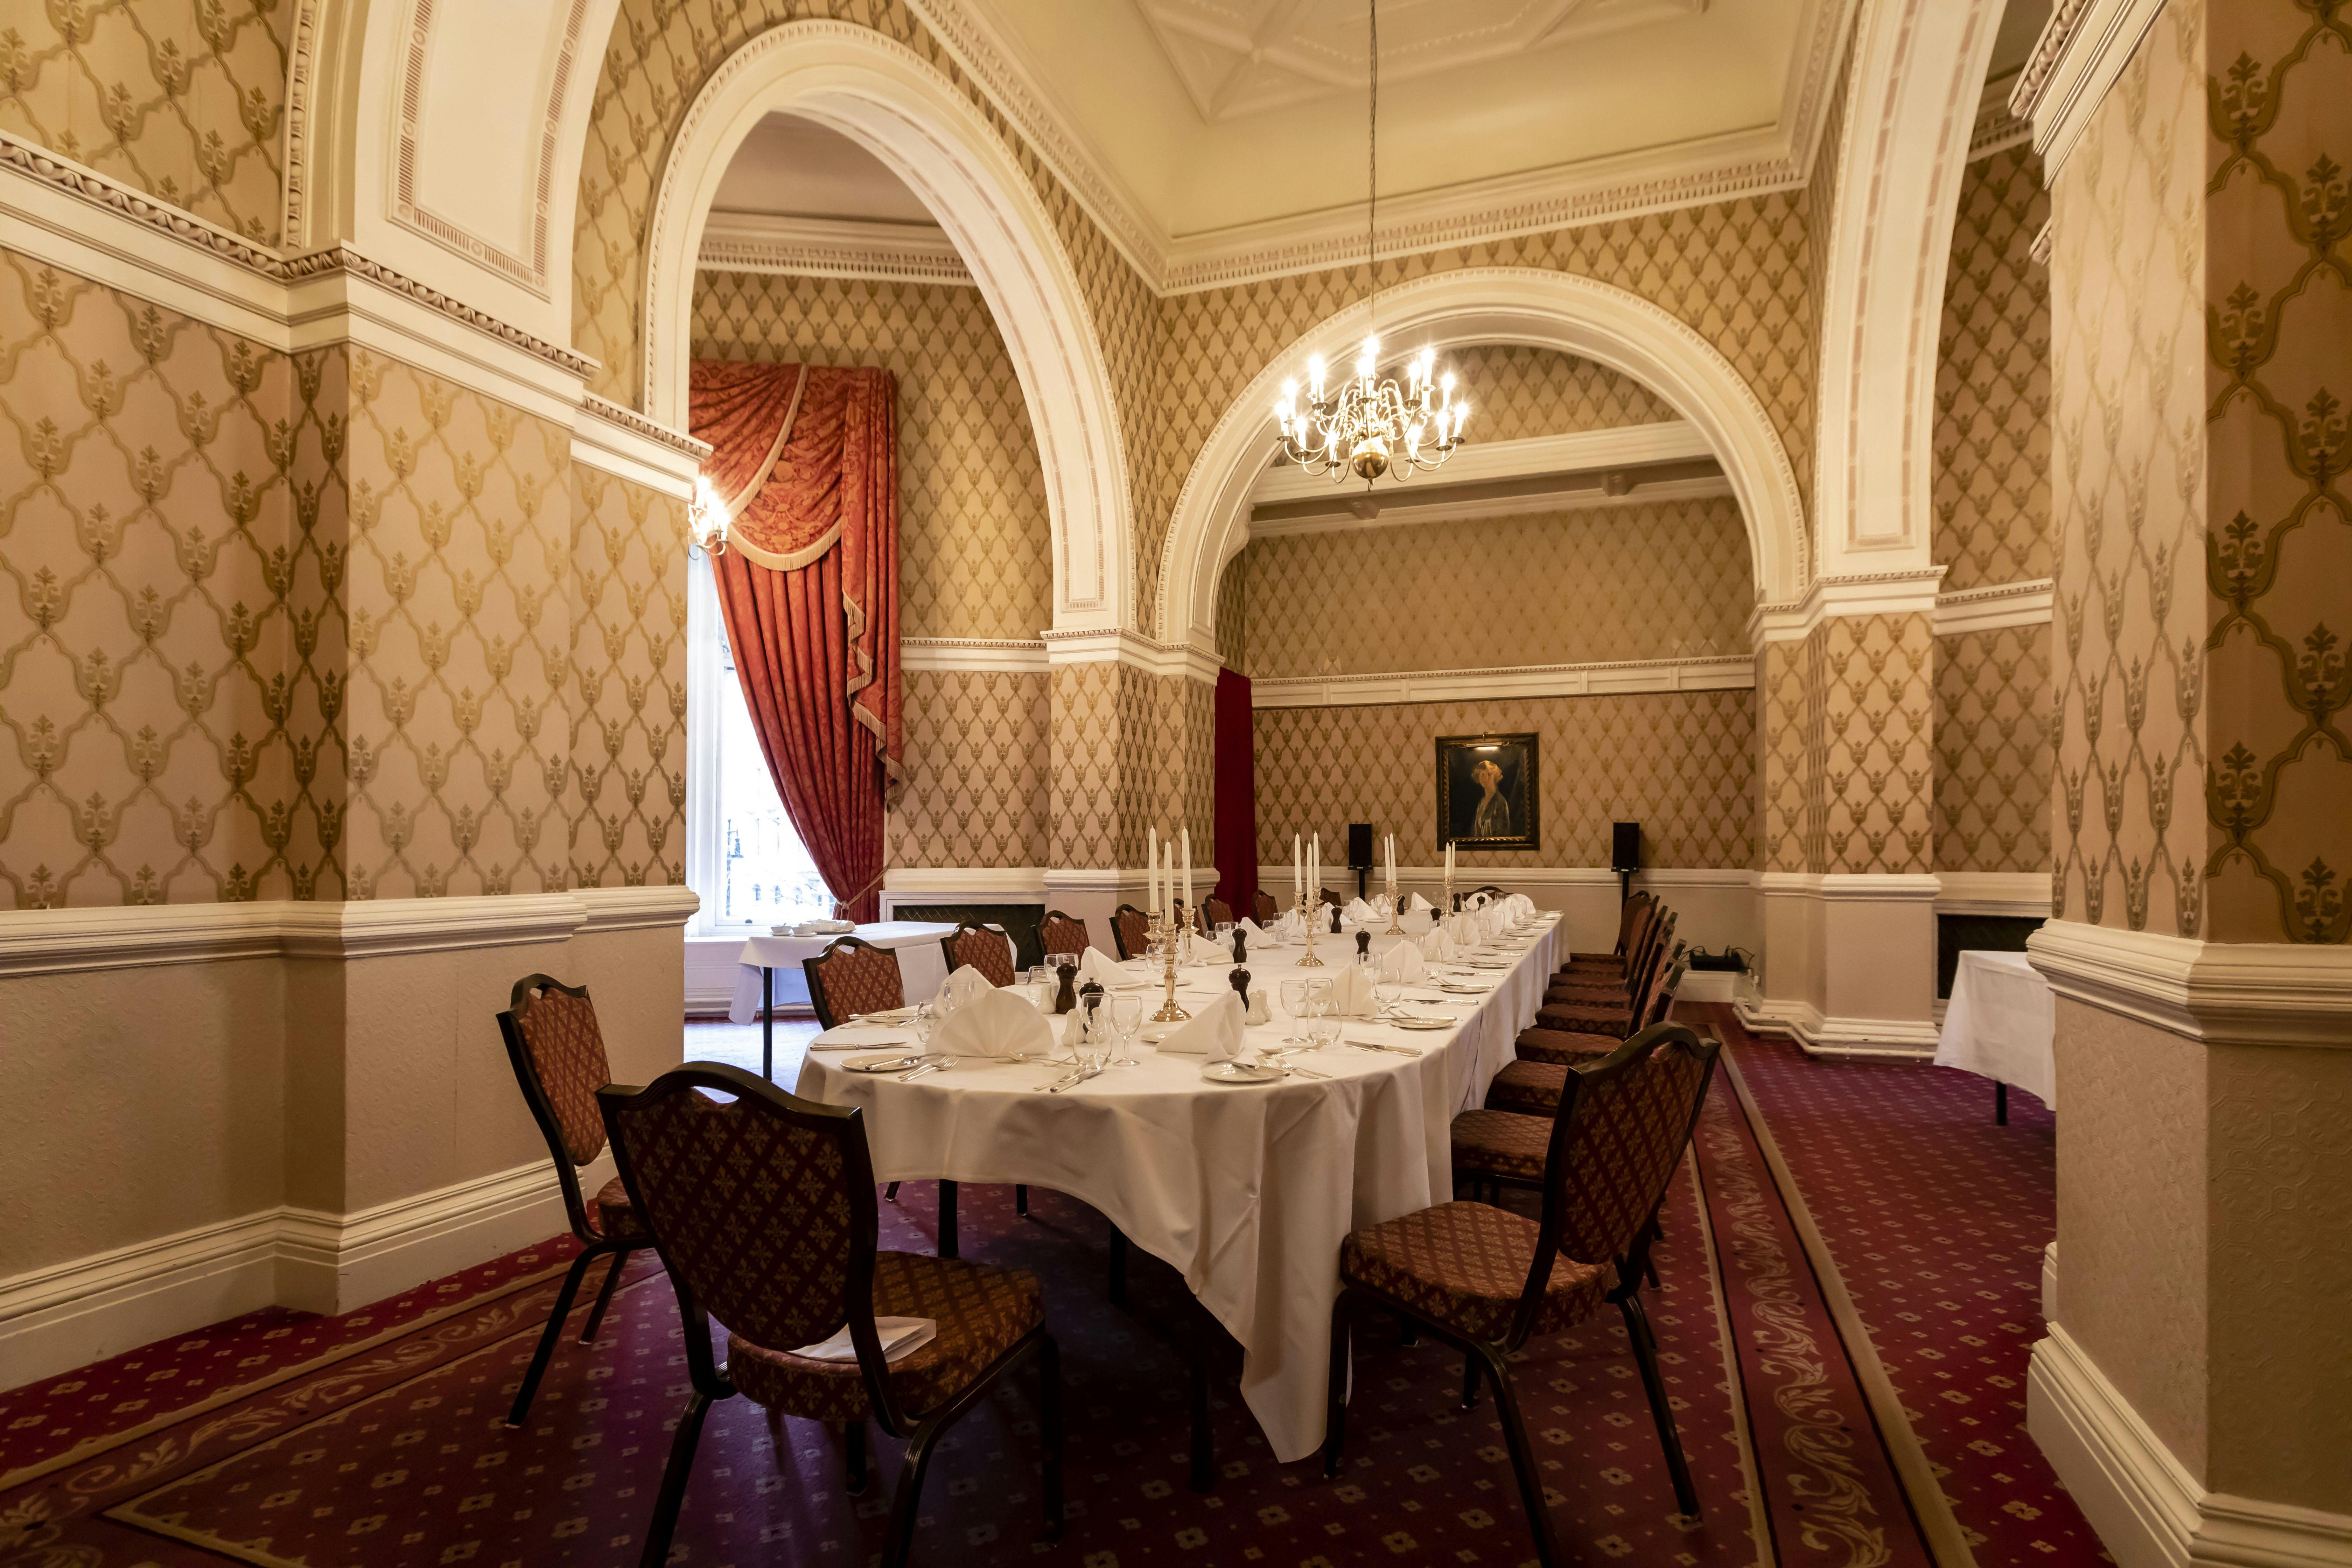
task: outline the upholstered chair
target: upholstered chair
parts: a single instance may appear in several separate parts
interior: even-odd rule
[[[1502,1068],[1489,1085],[1485,1109],[1548,1117],[1556,1110],[1569,1072],[1622,1047],[1622,1038],[1601,1034],[1572,1033],[1533,1027],[1521,1032],[1517,1043],[1517,1058]],[[1667,1019],[1689,963],[1685,956],[1661,971],[1636,1021],[1641,1028]]]
[[[1217,924],[1233,922],[1234,917],[1232,906],[1224,900],[1215,896],[1212,896],[1202,900],[1202,914],[1206,925],[1213,930]]]
[[[1113,913],[1111,924],[1118,958],[1123,960],[1143,956],[1149,942],[1150,918],[1146,912],[1123,902]]]
[[[977,922],[964,921],[941,943],[950,971],[968,965],[974,968],[992,984],[1000,987],[1013,984],[1015,978],[1012,950],[1004,933]]]
[[[811,1003],[821,1027],[829,1030],[861,1015],[893,1011],[907,1005],[897,953],[851,935],[835,940],[820,955],[803,961]]]
[[[647,1238],[618,1175],[602,1184],[593,1198],[584,1198],[577,1173],[601,1156],[608,1141],[594,1095],[612,1077],[594,1009],[585,988],[569,986],[544,974],[530,974],[514,984],[509,1007],[496,1017],[524,1100],[545,1138],[554,1163],[570,1226],[582,1247],[567,1272],[507,1420],[511,1426],[523,1425],[588,1268],[599,1257],[612,1259],[581,1334],[580,1343],[593,1345],[632,1249],[647,1246]]]
[[[1678,1025],[1647,1028],[1607,1058],[1571,1075],[1559,1111],[1547,1125],[1540,1217],[1532,1219],[1498,1206],[1456,1200],[1350,1234],[1339,1251],[1342,1289],[1333,1310],[1325,1469],[1336,1478],[1343,1450],[1352,1319],[1368,1307],[1397,1314],[1465,1353],[1465,1405],[1475,1404],[1481,1381],[1493,1383],[1507,1443],[1543,1568],[1575,1560],[1561,1553],[1545,1502],[1541,1470],[1513,1389],[1508,1357],[1535,1336],[1570,1329],[1609,1303],[1619,1307],[1666,1459],[1680,1515],[1695,1521],[1700,1507],[1658,1366],[1657,1342],[1639,1297],[1654,1219],[1695,1125],[1720,1047]]]
[[[1676,917],[1669,910],[1653,925],[1654,932],[1635,970],[1629,973],[1628,984],[1605,999],[1570,991],[1547,991],[1546,1001],[1537,1011],[1536,1026],[1566,1032],[1600,1033],[1626,1037],[1635,1031],[1639,999],[1645,994],[1656,973],[1678,954],[1684,945],[1672,940]]]
[[[1280,908],[1270,892],[1261,889],[1252,892],[1252,917],[1262,929],[1279,917]]]
[[[1547,982],[1546,1001],[1551,1003],[1587,1001],[1620,1002],[1641,986],[1644,972],[1660,942],[1671,937],[1678,916],[1663,903],[1654,904],[1642,921],[1632,952],[1633,961],[1623,972],[1580,970],[1556,973]]]
[[[1092,943],[1088,925],[1085,920],[1056,910],[1047,910],[1042,917],[1040,930],[1043,952],[1046,953],[1081,953]]]
[[[1652,910],[1656,899],[1647,889],[1632,893],[1622,904],[1620,927],[1614,949],[1600,953],[1571,953],[1560,966],[1562,975],[1584,970],[1604,972],[1622,975],[1631,954],[1642,922]]]
[[[748,1073],[718,1064],[688,1064],[641,1089],[610,1084],[597,1093],[629,1195],[666,1267],[680,1307],[690,1391],[670,1449],[639,1562],[646,1568],[666,1564],[702,1427],[712,1403],[740,1394],[774,1414],[843,1426],[852,1492],[866,1489],[866,1422],[907,1443],[880,1559],[889,1568],[908,1561],[921,1487],[939,1438],[1010,1370],[1033,1357],[1037,1361],[1046,1535],[1058,1539],[1064,1517],[1059,1362],[1036,1279],[1023,1271],[879,1249],[874,1180],[861,1110],[803,1100]],[[896,1361],[885,1360],[875,1322],[882,1315],[934,1319],[937,1336]],[[856,1357],[839,1362],[795,1354],[845,1328]],[[715,1318],[730,1335],[723,1361],[715,1354],[709,1324]]]

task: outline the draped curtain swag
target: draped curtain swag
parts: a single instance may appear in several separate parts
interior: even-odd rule
[[[901,703],[898,590],[898,482],[895,378],[886,370],[696,361],[689,374],[690,431],[714,447],[704,471],[728,506],[730,547],[713,562],[727,636],[756,732],[787,813],[846,919],[876,919],[883,871],[885,795],[901,779]]]

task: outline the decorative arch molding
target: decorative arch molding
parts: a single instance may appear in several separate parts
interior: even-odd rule
[[[1491,342],[1530,343],[1591,359],[1635,378],[1663,394],[1706,436],[1727,474],[1747,524],[1759,601],[1791,600],[1805,588],[1808,559],[1803,509],[1792,465],[1761,400],[1717,350],[1679,318],[1626,289],[1549,268],[1464,268],[1430,276],[1387,289],[1378,299],[1378,329],[1393,344],[1448,348]],[[1229,406],[1202,448],[1180,491],[1164,549],[1155,623],[1161,642],[1213,649],[1216,591],[1224,567],[1248,541],[1249,493],[1278,444],[1269,414],[1280,384],[1313,353],[1339,364],[1352,359],[1369,316],[1360,302],[1328,319],[1279,352]]]
[[[1132,623],[1133,538],[1126,458],[1107,363],[1074,267],[1035,190],[996,131],[950,79],[915,52],[862,26],[821,20],[788,23],[756,36],[719,65],[687,111],[666,162],[647,226],[645,279],[642,410],[659,424],[686,427],[694,278],[707,217],[729,161],[764,116],[782,110],[822,123],[858,142],[897,173],[928,206],[961,253],[1003,338],[1029,411],[1045,480],[1052,535],[1055,630],[1117,630]]]
[[[1939,327],[1953,226],[2001,6],[2000,0],[1874,0],[1864,7],[1857,32],[1824,277],[1815,470],[1815,567],[1823,577],[1927,568],[1932,550],[1932,447]]]

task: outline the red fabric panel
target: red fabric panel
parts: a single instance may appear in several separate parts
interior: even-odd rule
[[[743,489],[773,446],[792,405],[800,376],[799,366],[696,361],[689,370],[689,428],[698,437],[712,444],[713,451],[701,468],[721,498],[731,498]]]
[[[1214,827],[1219,877],[1218,892],[1240,918],[1247,914],[1258,885],[1253,721],[1250,679],[1229,669],[1222,669],[1216,688],[1214,741]]]

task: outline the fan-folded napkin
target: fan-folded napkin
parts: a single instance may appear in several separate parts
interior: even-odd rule
[[[1007,1057],[1052,1051],[1053,1037],[1045,1019],[1030,1000],[1010,990],[990,988],[954,1010],[935,1032],[929,1049],[938,1054],[968,1057]]]
[[[1349,963],[1331,981],[1333,1011],[1342,1016],[1362,1018],[1376,1017],[1379,1009],[1373,988],[1375,980],[1366,965]]]
[[[1427,970],[1423,952],[1412,942],[1401,940],[1382,955],[1378,966],[1379,978],[1408,984],[1420,983],[1426,977]]]
[[[1075,984],[1081,986],[1089,982],[1099,984],[1108,990],[1121,985],[1134,985],[1137,977],[1125,970],[1117,961],[1090,944],[1080,956]]]
[[[1420,950],[1424,958],[1449,962],[1457,956],[1459,949],[1449,932],[1442,925],[1433,929],[1419,943]]]
[[[1379,918],[1371,904],[1362,898],[1349,900],[1342,911],[1343,921],[1359,925],[1368,925]]]
[[[1240,996],[1229,989],[1160,1041],[1157,1048],[1162,1053],[1199,1056],[1211,1062],[1233,1059],[1253,1064],[1257,1060],[1255,1050],[1244,1043],[1245,1013]]]
[[[951,1014],[960,1010],[983,994],[996,988],[975,966],[967,964],[958,967],[947,975],[935,997],[935,1006],[941,1014]]]
[[[1431,910],[1433,907],[1427,900],[1418,893],[1410,894],[1407,903],[1407,909],[1412,912],[1417,913]]]

